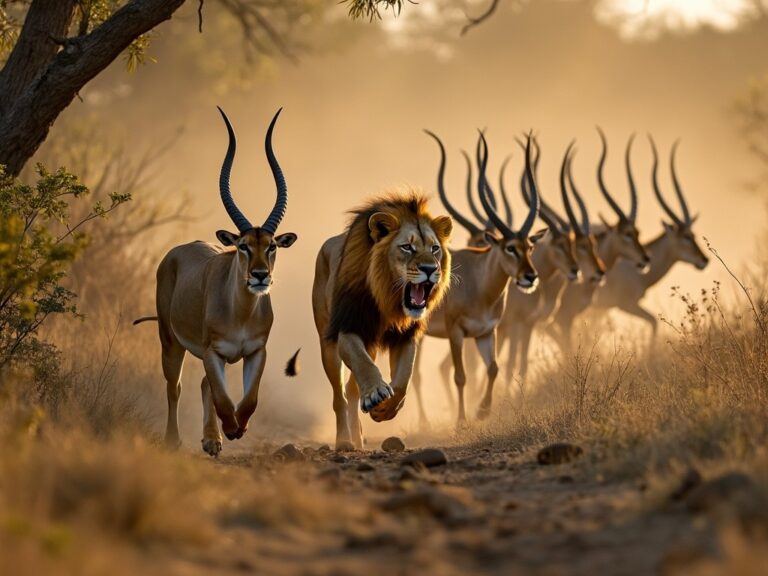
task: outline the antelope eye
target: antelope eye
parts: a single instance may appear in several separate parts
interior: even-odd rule
[[[439,253],[440,251],[440,246],[438,245],[433,245],[431,249],[432,253],[435,254]]]
[[[403,244],[398,247],[403,251],[403,252],[408,254],[412,254],[414,253],[414,249],[412,245],[410,244]]]
[[[273,243],[268,246],[267,251],[269,253],[276,251],[277,245]]]
[[[247,254],[249,251],[249,249],[247,245],[245,244],[239,244],[237,247],[239,251],[240,251]]]
[[[505,251],[509,254],[516,256],[518,256],[518,253],[516,248],[512,245],[509,245],[505,247]]]

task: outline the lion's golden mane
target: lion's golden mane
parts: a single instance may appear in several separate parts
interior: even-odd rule
[[[362,206],[351,211],[352,217],[349,225],[332,297],[331,316],[327,337],[333,340],[337,339],[340,332],[357,334],[367,346],[378,348],[383,347],[387,348],[403,340],[415,337],[425,329],[429,312],[439,304],[450,282],[450,253],[447,245],[449,233],[432,226],[434,218],[427,211],[427,198],[423,193],[412,191],[391,193],[374,198]],[[402,224],[407,222],[429,226],[435,233],[442,248],[440,281],[433,287],[427,300],[427,314],[421,319],[413,319],[405,314],[402,307],[402,290],[392,290],[397,279],[390,261],[390,246],[397,233],[388,234],[376,242],[372,239],[368,224],[371,216],[379,211],[393,215]]]

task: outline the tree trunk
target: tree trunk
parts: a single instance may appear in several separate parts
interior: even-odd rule
[[[75,0],[33,0],[18,41],[0,75],[0,165],[5,165],[7,174],[17,176],[45,139],[52,124],[85,85],[108,66],[137,38],[171,17],[186,0],[132,0],[113,14],[110,18],[87,35],[66,39],[61,50],[51,39],[65,36],[71,24]]]

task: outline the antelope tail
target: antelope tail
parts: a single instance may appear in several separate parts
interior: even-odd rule
[[[291,377],[295,377],[299,373],[300,369],[300,365],[298,361],[298,357],[301,350],[300,347],[290,358],[287,363],[284,371],[286,376]]]
[[[158,321],[158,316],[144,316],[146,317],[141,317],[133,321],[133,325],[137,325],[144,322],[149,321]]]

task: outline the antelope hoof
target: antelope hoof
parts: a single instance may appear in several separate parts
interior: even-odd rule
[[[206,439],[204,438],[201,442],[203,451],[213,457],[217,458],[222,449],[222,441],[219,439]]]
[[[394,392],[390,385],[382,382],[382,383],[376,386],[369,392],[361,397],[360,402],[361,410],[365,413],[367,413],[384,401],[394,396]]]
[[[241,437],[244,435],[248,428],[248,423],[251,417],[255,411],[255,407],[250,407],[246,408],[241,406],[237,409],[235,413],[235,417],[238,423],[239,432]]]
[[[243,432],[240,428],[234,416],[230,419],[222,419],[222,428],[225,435],[227,439],[232,440],[238,439],[242,437]]]
[[[381,402],[370,411],[370,416],[374,421],[379,422],[390,420],[394,418],[404,405],[405,394],[398,392],[389,398]]]
[[[478,420],[483,420],[487,419],[490,415],[491,408],[490,405],[481,404],[478,409],[477,416]]]

